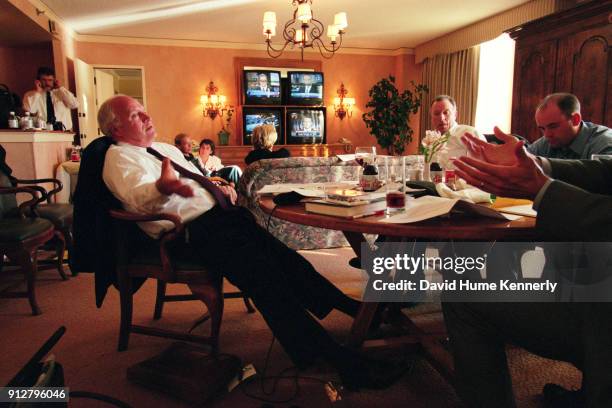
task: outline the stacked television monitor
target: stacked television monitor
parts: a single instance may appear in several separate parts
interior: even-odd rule
[[[289,71],[286,78],[282,78],[280,71],[266,70],[245,70],[243,77],[243,145],[251,145],[253,130],[256,126],[263,124],[272,124],[276,127],[278,136],[277,144],[311,144],[326,143],[326,111],[323,105],[324,76],[322,72],[302,71]]]

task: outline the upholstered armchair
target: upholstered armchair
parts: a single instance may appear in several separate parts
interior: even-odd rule
[[[16,186],[22,185],[31,187],[38,186],[41,192],[41,197],[36,208],[37,213],[40,217],[48,220],[54,225],[55,229],[57,260],[57,267],[60,274],[65,280],[64,267],[64,250],[67,249],[69,258],[72,251],[73,245],[72,233],[73,209],[72,204],[52,202],[53,196],[63,189],[63,185],[59,180],[52,178],[47,179],[34,179],[30,180],[22,179],[12,179]],[[53,183],[53,188],[48,190],[39,186],[44,183]],[[72,272],[72,276],[76,276],[76,272]]]
[[[224,298],[242,298],[249,313],[255,312],[248,298],[240,292],[223,293],[223,276],[205,269],[199,260],[203,249],[193,247],[185,242],[184,227],[179,217],[173,214],[162,213],[153,215],[131,213],[123,210],[110,210],[110,215],[115,221],[115,248],[117,281],[120,294],[121,310],[121,318],[118,351],[127,349],[130,332],[196,342],[210,345],[215,352],[218,348],[219,334],[224,305]],[[211,322],[210,336],[201,336],[132,324],[133,294],[135,286],[141,284],[143,278],[157,278],[157,295],[153,319],[160,319],[164,302],[172,301],[201,300],[206,304]],[[133,232],[137,222],[166,220],[174,223],[174,228],[164,234],[157,240],[145,237],[142,233],[136,236]],[[166,295],[166,283],[190,283],[196,282],[201,286],[201,298],[197,298],[193,295]],[[139,239],[133,238],[140,235]]]
[[[0,187],[13,187],[26,186],[39,192],[40,194],[36,207],[37,215],[50,221],[55,226],[55,246],[57,257],[56,264],[58,271],[63,279],[67,279],[64,270],[64,251],[67,247],[69,257],[73,247],[72,232],[73,208],[71,204],[57,203],[52,202],[53,196],[63,189],[62,183],[58,180],[53,178],[28,180],[24,179],[18,179],[12,175],[12,171],[6,163],[6,153],[0,145],[0,173],[3,177],[0,183]],[[49,183],[54,186],[49,190],[40,185]],[[73,271],[73,275],[77,274]]]
[[[35,209],[40,197],[38,189],[25,187],[0,187],[0,271],[5,255],[14,263],[19,265],[27,283],[27,292],[11,292],[5,291],[0,294],[2,298],[28,297],[33,315],[40,315],[41,311],[37,303],[35,293],[35,280],[37,268],[36,250],[54,236],[54,226],[50,221],[35,216]],[[16,197],[17,193],[28,193],[32,198],[18,205]],[[5,174],[0,173],[0,185],[8,180]]]

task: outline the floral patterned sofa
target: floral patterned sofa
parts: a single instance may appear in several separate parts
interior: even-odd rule
[[[239,195],[238,204],[249,209],[255,216],[260,225],[265,227],[268,221],[268,217],[259,207],[257,203],[257,191],[267,184],[292,183],[336,182],[351,180],[357,180],[359,167],[355,161],[343,162],[336,157],[291,157],[293,158],[261,160],[253,163],[245,169],[237,188]],[[316,249],[346,246],[348,243],[341,232],[337,231],[300,225],[272,218],[269,229],[272,234],[293,249]]]

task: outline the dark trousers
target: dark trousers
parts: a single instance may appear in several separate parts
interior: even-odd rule
[[[522,347],[531,352],[548,358],[570,362],[583,371],[583,389],[588,407],[612,407],[612,303],[443,303],[443,310],[454,356],[458,390],[463,400],[471,407],[514,407],[515,405],[505,351],[505,344],[510,343]]]
[[[211,176],[215,176],[220,177],[229,182],[233,183],[237,186],[242,173],[238,166],[227,166],[211,173]]]
[[[251,298],[284,349],[298,367],[306,367],[318,357],[326,357],[333,354],[339,346],[321,326],[311,314],[322,319],[340,302],[347,298],[344,294],[316,271],[309,262],[295,251],[286,246],[257,224],[250,212],[242,207],[232,211],[223,211],[216,207],[190,222],[187,226],[191,243],[197,248],[202,248],[203,263],[212,270],[220,273]]]

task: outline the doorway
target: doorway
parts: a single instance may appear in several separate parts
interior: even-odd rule
[[[115,95],[120,94],[129,96],[139,101],[146,108],[144,101],[144,94],[142,68],[112,68],[94,67],[94,83],[96,91],[96,106],[98,107],[109,98]]]
[[[102,135],[97,123],[97,112],[101,104],[114,95],[123,94],[132,97],[137,100],[146,108],[146,102],[144,78],[144,67],[130,66],[90,65],[76,58],[75,63],[75,74],[77,94],[80,105],[78,115],[80,145],[84,147]]]

